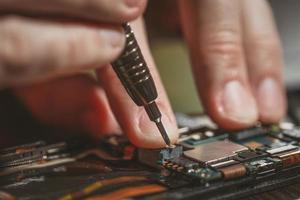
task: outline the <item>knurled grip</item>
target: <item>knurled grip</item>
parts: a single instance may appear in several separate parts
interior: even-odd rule
[[[125,32],[126,38],[126,42],[125,47],[122,53],[118,59],[114,62],[112,64],[114,70],[117,74],[122,83],[130,96],[133,100],[138,106],[145,106],[150,103],[154,101],[158,96],[154,82],[147,65],[142,54],[136,39],[132,30],[128,23],[124,23],[123,26]]]

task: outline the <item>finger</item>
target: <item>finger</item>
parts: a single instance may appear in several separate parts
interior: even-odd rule
[[[114,113],[119,123],[123,129],[128,135],[131,142],[140,147],[149,148],[155,148],[164,147],[165,144],[157,128],[154,123],[150,121],[144,109],[144,108],[136,106],[132,101],[117,77],[111,66],[108,66],[103,68],[99,69],[98,74],[107,94]],[[132,28],[136,36],[144,55],[146,62],[147,62],[157,87],[158,95],[157,103],[162,113],[162,121],[167,131],[172,142],[174,143],[177,138],[176,123],[168,100],[157,72],[146,41],[145,33],[143,27],[142,20],[139,20],[132,23]]]
[[[19,87],[15,89],[15,93],[24,103],[37,119],[41,120],[44,123],[71,130],[82,131],[89,133],[94,136],[98,137],[104,134],[116,133],[120,133],[120,129],[113,115],[104,92],[97,82],[89,76],[81,74],[71,77],[58,79],[48,82],[25,87]]]
[[[193,69],[196,82],[202,101],[208,113],[221,127],[231,129],[242,128],[254,124],[257,119],[257,107],[248,82],[244,55],[241,36],[242,34],[240,22],[240,9],[239,0],[233,0],[229,3],[225,0],[204,0],[200,1],[180,1],[184,31],[191,50]]]
[[[73,74],[92,67],[99,66],[109,63],[117,57],[122,50],[124,45],[124,35],[120,27],[112,27],[104,26],[100,27],[94,26],[87,26],[76,24],[65,24],[57,22],[48,22],[15,17],[0,18],[0,81],[0,86],[15,84],[39,79],[43,79],[64,74]]]
[[[243,12],[244,38],[244,44],[246,52],[246,57],[250,79],[252,84],[253,92],[256,96],[257,103],[259,111],[260,120],[266,123],[272,123],[277,122],[284,117],[286,106],[282,76],[282,71],[283,61],[280,41],[273,19],[271,9],[265,0],[242,0]]]
[[[146,5],[146,0],[82,0],[50,0],[46,1],[34,0],[28,0],[24,1],[16,0],[0,0],[0,13],[14,13],[21,14],[19,13],[34,15],[40,15],[49,17],[62,16],[74,17],[100,21],[105,22],[123,22],[127,21],[132,20],[141,15]]]

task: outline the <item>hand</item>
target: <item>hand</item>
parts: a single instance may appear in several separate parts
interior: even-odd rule
[[[283,63],[281,46],[277,31],[273,19],[271,9],[265,0],[204,0],[196,1],[188,0],[179,2],[182,14],[182,22],[186,38],[190,48],[195,79],[201,99],[209,115],[223,128],[234,129],[247,127],[252,125],[259,120],[265,123],[273,123],[277,122],[284,116],[286,108],[286,104],[282,76],[282,67]]]
[[[122,22],[135,19],[143,12],[145,5],[145,0],[114,0],[110,1],[104,0],[96,0],[92,1],[80,0],[68,1],[70,0],[47,0],[43,1],[35,0],[28,0],[20,2],[20,0],[0,0],[0,6],[2,15],[0,17],[0,66],[1,70],[0,77],[0,87],[33,82],[63,75],[68,75],[77,73],[81,71],[105,65],[116,59],[124,47],[124,34],[120,26]],[[30,15],[34,17],[23,17],[18,14]],[[89,20],[97,23],[85,23]],[[75,20],[77,19],[85,20],[85,22]],[[39,16],[48,17],[43,18]]]
[[[173,142],[177,139],[176,124],[170,106],[156,71],[148,49],[141,19],[137,19],[143,12],[146,2],[142,0],[96,0],[92,1],[80,0],[47,0],[43,1],[35,0],[28,0],[21,4],[18,0],[0,0],[0,5],[2,13],[12,13],[0,16],[0,87],[10,86],[15,87],[15,93],[38,119],[46,123],[65,128],[85,131],[97,137],[104,134],[121,132],[119,124],[128,135],[132,142],[138,146],[153,148],[162,147],[164,143],[156,127],[148,118],[143,108],[136,106],[129,97],[109,64],[120,54],[124,46],[124,34],[120,26],[122,22],[135,20],[132,25],[146,58],[160,94],[158,104],[164,114],[163,120]],[[97,69],[97,79],[86,72],[91,69]],[[17,15],[30,13],[31,17]],[[86,24],[90,20],[96,23]],[[46,19],[39,16],[49,17]]]

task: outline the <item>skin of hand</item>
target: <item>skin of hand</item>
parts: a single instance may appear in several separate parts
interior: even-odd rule
[[[129,97],[109,64],[118,56],[124,47],[124,35],[120,27],[121,22],[132,21],[132,27],[154,78],[159,92],[158,104],[163,114],[163,122],[173,143],[177,140],[176,123],[170,105],[149,50],[141,17],[146,4],[145,0],[54,0],[48,1],[28,0],[26,5],[17,3],[20,0],[0,0],[0,8],[11,13],[30,12],[38,15],[42,12],[48,14],[56,13],[99,21],[95,24],[88,24],[77,21],[49,20],[16,16],[12,14],[0,17],[0,77],[1,81],[0,86],[14,86],[16,95],[25,103],[35,116],[46,123],[67,128],[83,130],[97,137],[104,134],[120,132],[121,127],[135,145],[147,148],[157,148],[165,145],[154,124],[150,121],[142,108],[136,106]],[[253,125],[258,119],[267,123],[276,122],[283,117],[285,110],[285,100],[281,74],[282,60],[280,43],[269,6],[264,0],[233,0],[229,3],[225,0],[188,0],[179,2],[185,36],[190,49],[194,73],[200,96],[210,116],[222,127],[232,129],[242,128]],[[96,69],[96,77],[84,72],[89,69]]]
[[[283,118],[286,110],[286,102],[283,84],[282,71],[283,61],[280,41],[273,18],[271,9],[266,0],[231,0],[230,3],[226,0],[190,0],[186,1],[178,1],[182,16],[182,23],[187,42],[190,48],[194,74],[199,94],[208,114],[212,117],[214,121],[224,128],[233,129],[243,128],[255,124],[258,120],[264,123],[274,123]]]
[[[121,127],[135,145],[148,148],[157,148],[165,145],[154,123],[149,120],[143,108],[135,105],[126,92],[109,63],[116,59],[124,48],[125,36],[121,28],[121,23],[130,21],[156,84],[159,95],[157,102],[163,115],[162,120],[173,144],[177,138],[176,123],[168,100],[149,50],[141,16],[146,5],[146,0],[96,0],[92,1],[80,0],[52,0],[41,2],[37,0],[28,0],[26,5],[19,5],[18,0],[12,1],[0,1],[0,7],[12,13],[31,13],[31,17],[8,15],[0,19],[0,43],[5,45],[0,48],[0,58],[3,68],[7,69],[3,75],[5,79],[1,86],[14,86],[16,95],[20,98],[33,114],[37,118],[45,123],[64,128],[86,131],[96,137],[111,133],[120,133]],[[45,16],[45,12],[50,16],[57,15],[61,13],[69,19],[32,17],[41,15]],[[92,69],[96,72],[94,77],[85,72]],[[99,23],[87,24],[88,20]]]

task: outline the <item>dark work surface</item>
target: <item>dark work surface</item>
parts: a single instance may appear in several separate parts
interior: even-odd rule
[[[300,182],[299,184],[291,185],[292,186],[283,187],[279,189],[254,195],[250,197],[244,198],[244,200],[292,200],[299,199],[300,197]]]

